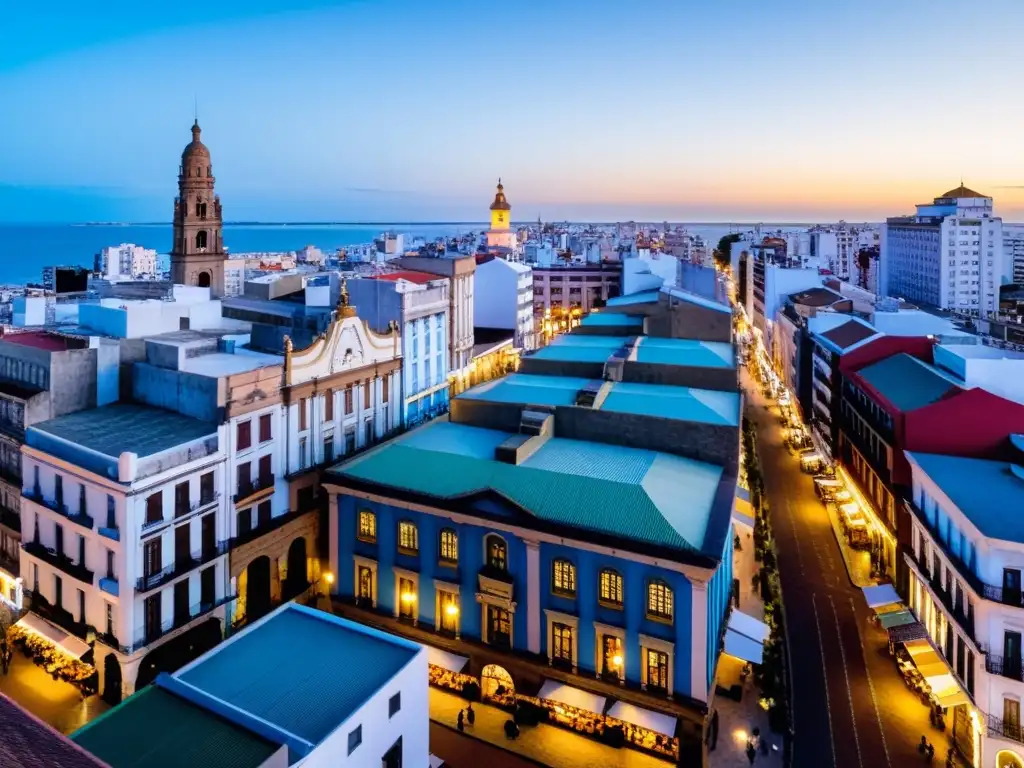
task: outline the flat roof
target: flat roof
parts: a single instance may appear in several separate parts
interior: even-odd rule
[[[78,746],[72,741],[34,716],[7,696],[0,694],[0,764],[6,768],[105,768],[104,763]]]
[[[644,316],[630,315],[622,313],[616,313],[592,312],[582,319],[580,324],[587,327],[602,326],[627,326],[631,327],[642,328],[644,320]]]
[[[662,338],[646,336],[641,339],[637,349],[636,362],[646,363],[717,368],[735,368],[735,358],[732,344],[724,342],[714,342],[685,339]]]
[[[197,690],[310,743],[318,744],[399,672],[421,649],[415,644],[314,609],[288,604],[176,673],[174,677]]]
[[[950,392],[961,388],[959,381],[937,368],[914,357],[907,353],[899,353],[858,370],[857,375],[903,412],[908,412],[936,402]]]
[[[1012,360],[1024,360],[1024,352],[1011,349],[1006,349],[978,343],[980,344],[942,344],[938,346],[954,355],[967,359]]]
[[[124,451],[136,453],[140,458],[160,453],[180,445],[217,434],[217,425],[158,408],[132,403],[116,403],[55,418],[32,425],[28,431],[36,430],[115,459]]]
[[[985,537],[1024,544],[1024,515],[1018,514],[1024,507],[1024,468],[1002,461],[913,452],[907,452],[907,456],[934,482],[978,529]]]
[[[660,291],[674,298],[712,310],[729,314],[733,313],[731,307],[713,299],[694,292],[676,288],[671,288],[663,287]]]
[[[659,298],[659,290],[649,290],[607,299],[606,306],[621,306],[634,304],[649,303],[657,302]]]
[[[329,470],[333,475],[443,499],[455,499],[483,491],[494,491],[541,520],[585,532],[591,531],[646,545],[656,545],[677,550],[701,552],[723,467],[654,451],[555,437],[549,439],[518,466],[495,460],[495,449],[513,435],[505,432],[445,422],[434,422]]]
[[[617,350],[623,347],[627,340],[625,337],[572,335],[572,334],[557,336],[552,342],[545,347],[532,353],[531,357],[547,360],[563,360],[575,362],[603,363]]]
[[[205,376],[216,377],[236,374],[276,365],[284,365],[284,355],[275,355],[258,352],[252,350],[236,348],[234,353],[221,352],[199,355],[187,358],[180,367],[181,371]]]
[[[278,745],[209,711],[155,685],[150,685],[80,729],[72,737],[74,742],[102,760],[112,768],[145,768],[156,765],[166,768],[257,768],[280,749]]]
[[[429,273],[412,270],[404,270],[395,272],[386,273],[370,276],[370,279],[392,281],[405,280],[417,284],[423,285],[436,280],[443,280],[447,278]]]
[[[82,349],[88,346],[82,340],[43,330],[15,332],[6,333],[0,336],[0,341],[5,341],[23,346],[27,346],[51,352],[66,351],[72,349]]]
[[[668,385],[617,382],[609,384],[611,389],[597,410],[730,426],[739,426],[740,396],[738,392],[715,391]],[[584,378],[515,373],[477,386],[457,396],[462,399],[494,402],[557,407],[575,406],[577,393],[592,381]]]

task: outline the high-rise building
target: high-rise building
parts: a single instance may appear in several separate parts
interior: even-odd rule
[[[155,250],[132,244],[124,244],[104,248],[96,255],[94,272],[107,279],[128,278],[136,279],[141,278],[158,278],[158,269],[157,254]]]
[[[925,204],[918,205],[916,215],[888,218],[881,231],[880,293],[939,308],[980,313],[995,311],[998,307],[1000,285],[1010,280],[1003,248],[1002,219],[993,216],[993,199],[961,185]]]
[[[179,193],[174,206],[172,251],[170,255],[171,277],[173,283],[211,288],[215,296],[225,295],[224,262],[226,258],[222,241],[222,212],[220,200],[216,194],[210,152],[200,139],[201,130],[196,120],[192,128],[192,140],[183,151],[179,175]]]
[[[1003,224],[1003,245],[1004,257],[1012,276],[1012,282],[1019,285],[1024,285],[1024,224]]]

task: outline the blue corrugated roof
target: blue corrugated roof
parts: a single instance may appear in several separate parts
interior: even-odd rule
[[[643,337],[637,349],[637,362],[646,363],[717,368],[735,368],[733,347],[730,343],[667,338]]]
[[[740,395],[736,392],[716,391],[666,385],[630,383],[615,383],[601,406],[602,410],[729,426],[738,426],[740,413]]]
[[[912,452],[907,452],[908,457],[922,469],[977,528],[985,536],[1000,540],[1024,543],[1024,515],[1020,514],[1024,507],[1024,470],[1017,466],[1018,476],[1009,462]]]
[[[709,298],[692,292],[679,289],[663,287],[661,290],[674,298],[720,312],[731,314],[732,308],[727,305]]]
[[[658,301],[660,291],[652,290],[612,298],[607,300],[607,306],[620,306],[643,303],[649,303]]]
[[[602,533],[644,544],[652,544],[684,550],[701,550],[723,467],[647,450],[552,437],[519,466],[494,460],[494,447],[504,433],[446,422],[436,422],[331,469],[332,474],[441,498],[456,498],[488,489],[496,491],[540,519],[578,529]],[[460,453],[451,451],[453,443],[466,446]]]
[[[936,402],[949,392],[957,388],[960,382],[936,368],[906,353],[899,353],[861,369],[857,374],[901,411],[908,412]]]
[[[558,336],[547,346],[533,353],[532,356],[539,359],[558,360],[577,362],[605,362],[610,355],[624,345],[625,341],[624,337],[571,335]]]
[[[582,319],[581,326],[617,326],[642,327],[644,319],[642,316],[631,315],[615,312],[596,312],[588,315]]]
[[[577,392],[588,384],[588,379],[581,378],[520,374],[513,374],[500,379],[491,381],[473,388],[458,396],[463,399],[476,399],[496,402],[541,405],[558,406],[574,405]]]
[[[402,669],[417,653],[413,645],[321,612],[289,605],[215,650],[175,676],[183,682],[230,705],[314,744],[319,743]]]

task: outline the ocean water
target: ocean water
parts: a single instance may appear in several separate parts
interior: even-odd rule
[[[169,225],[14,225],[0,224],[0,284],[22,284],[41,281],[43,267],[53,265],[78,265],[93,269],[95,255],[104,247],[130,243],[153,249],[165,255],[171,247],[173,228]],[[308,245],[316,246],[326,253],[332,253],[339,247],[370,242],[384,231],[404,232],[408,243],[411,237],[422,236],[431,239],[479,230],[487,224],[477,223],[434,225],[396,223],[375,225],[225,225],[224,242],[231,253],[293,251]]]

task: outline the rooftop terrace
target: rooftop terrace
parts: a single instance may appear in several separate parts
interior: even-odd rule
[[[445,422],[434,422],[329,470],[338,480],[350,479],[452,501],[481,491],[494,491],[544,522],[572,530],[602,534],[639,545],[654,545],[678,551],[702,552],[723,467],[654,451],[553,437],[517,466],[495,460],[495,449],[511,437],[511,433]],[[720,555],[720,540],[707,555]]]

